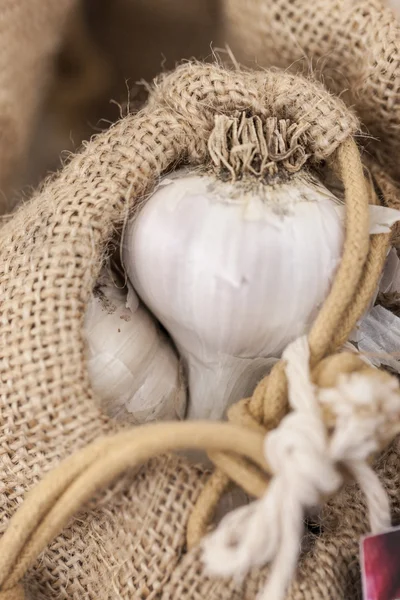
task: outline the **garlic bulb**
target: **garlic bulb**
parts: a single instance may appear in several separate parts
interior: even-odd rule
[[[88,350],[88,370],[93,389],[104,411],[111,416],[121,421],[138,424],[156,420],[183,419],[186,408],[186,389],[182,378],[179,360],[170,342],[149,313],[141,303],[133,290],[129,289],[128,294],[116,286],[108,274],[103,271],[87,307],[84,325]]]
[[[288,178],[287,182],[269,186],[248,178],[233,184],[221,182],[212,176],[178,171],[173,179],[165,179],[133,221],[128,225],[124,240],[124,265],[129,278],[143,300],[169,332],[185,362],[190,392],[187,418],[221,418],[230,404],[251,393],[257,383],[269,370],[289,342],[308,331],[328,291],[341,255],[344,236],[344,207],[336,197],[307,173],[301,172]]]

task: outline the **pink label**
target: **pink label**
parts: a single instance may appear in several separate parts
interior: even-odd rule
[[[372,535],[362,538],[361,543],[361,564],[363,584],[363,596],[364,600],[400,600],[400,526],[378,535]]]

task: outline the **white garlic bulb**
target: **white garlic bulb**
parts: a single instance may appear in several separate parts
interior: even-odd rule
[[[104,411],[116,419],[133,424],[141,424],[149,421],[183,419],[186,408],[186,390],[181,371],[179,359],[171,343],[153,318],[142,304],[133,290],[129,289],[128,294],[114,283],[104,269],[87,306],[84,325],[88,351],[88,371],[93,389]]]
[[[169,332],[185,362],[189,384],[188,418],[221,418],[229,405],[252,392],[259,379],[266,374],[289,342],[308,331],[327,293],[340,258],[344,237],[344,206],[334,195],[304,172],[288,178],[287,182],[269,186],[247,178],[233,184],[221,182],[211,175],[192,174],[180,170],[173,179],[165,179],[127,228],[124,240],[124,265],[129,278],[143,300]]]

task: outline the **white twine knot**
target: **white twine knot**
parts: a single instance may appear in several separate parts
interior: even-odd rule
[[[376,474],[367,462],[372,453],[380,449],[383,443],[391,438],[400,417],[400,400],[399,385],[396,379],[384,380],[355,373],[339,376],[337,388],[317,389],[311,381],[309,363],[309,350],[307,338],[303,336],[288,346],[284,353],[289,391],[289,402],[293,411],[285,417],[277,428],[266,436],[264,447],[265,455],[274,475],[264,496],[260,499],[227,515],[216,530],[203,540],[203,558],[208,573],[216,575],[241,577],[253,567],[272,562],[269,579],[258,600],[282,600],[294,573],[301,547],[305,513],[338,490],[342,484],[344,470],[351,474],[358,483],[366,497],[372,534],[382,531],[390,527],[390,507],[386,493]],[[333,423],[325,423],[321,408],[327,408]]]

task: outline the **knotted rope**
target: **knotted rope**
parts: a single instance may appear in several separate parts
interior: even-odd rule
[[[23,600],[23,590],[20,581],[45,547],[62,529],[70,518],[94,493],[110,484],[118,475],[130,467],[141,464],[154,455],[181,448],[206,449],[219,469],[204,490],[188,530],[189,542],[194,543],[207,526],[215,505],[230,478],[257,497],[263,494],[272,471],[264,452],[264,440],[267,429],[276,425],[288,410],[285,364],[281,361],[258,387],[250,401],[244,401],[230,411],[230,419],[240,424],[191,422],[148,425],[96,441],[64,461],[26,494],[24,502],[11,518],[7,529],[0,541],[0,600]],[[297,94],[291,107],[293,122],[309,123],[306,132],[306,151],[317,160],[328,158],[344,183],[346,207],[346,236],[342,260],[330,293],[309,335],[309,367],[314,375],[320,377],[324,357],[333,351],[347,335],[366,308],[379,276],[386,253],[389,235],[376,235],[369,245],[368,206],[369,196],[357,147],[350,137],[354,127],[354,119],[338,106],[334,130],[327,144],[325,121],[318,118],[324,100],[328,107],[336,102],[320,88],[312,89],[313,84],[300,79],[299,87],[310,100],[314,111],[304,115],[303,94]],[[146,110],[137,117],[143,127],[133,129],[149,150],[152,160],[139,156],[132,185],[135,193],[140,195],[151,188],[148,171],[164,170],[180,158],[189,156],[194,165],[204,162],[206,143],[212,129],[210,124],[216,113],[226,111],[230,115],[235,110],[251,110],[263,119],[268,117],[265,100],[267,88],[265,74],[240,73],[235,75],[213,67],[200,66],[197,71],[192,67],[185,67],[156,86]],[[361,366],[354,363],[355,357],[346,355],[346,360],[333,356],[328,359],[331,370],[336,374],[347,370],[351,372]],[[292,75],[271,73],[267,76],[269,89],[274,90],[283,82],[282,94],[292,82]],[[171,128],[175,145],[168,146],[168,152],[159,148],[159,127],[167,140]],[[123,204],[118,195],[114,212],[119,215]],[[283,111],[277,99],[276,109]],[[152,110],[157,118],[151,121]],[[83,158],[81,172],[85,174]],[[183,139],[188,148],[181,147]]]
[[[264,492],[270,468],[264,456],[264,436],[268,419],[275,423],[283,412],[281,399],[285,399],[286,383],[282,361],[257,390],[250,402],[242,402],[231,411],[230,418],[241,424],[189,422],[148,425],[95,442],[62,463],[27,494],[24,503],[14,515],[0,542],[0,583],[3,600],[18,600],[23,597],[19,582],[44,548],[62,529],[73,514],[98,490],[106,486],[127,468],[141,464],[152,456],[171,450],[190,447],[208,450],[215,463],[252,495],[260,496]],[[347,230],[342,262],[339,268],[329,297],[309,336],[310,354],[310,365],[314,365],[331,347],[334,340],[345,336],[365,309],[370,296],[369,291],[374,289],[386,254],[388,234],[375,235],[366,262],[365,257],[368,250],[368,209],[367,194],[362,183],[364,179],[354,142],[348,141],[338,151],[346,191],[347,211]],[[218,470],[205,488],[196,510],[192,516],[190,533],[202,533],[228,477]],[[264,408],[264,422],[262,427],[258,421],[259,406]],[[348,304],[355,299],[347,311],[347,319],[338,308]],[[201,527],[192,525],[201,514]],[[351,371],[355,368],[354,357],[350,354]],[[355,175],[349,173],[350,167],[356,168]],[[327,492],[337,488],[338,480]],[[336,373],[343,370],[342,363]],[[333,310],[326,312],[325,305]]]
[[[370,197],[357,147],[351,139],[340,145],[330,164],[344,184],[346,209],[346,236],[341,263],[338,269],[330,292],[309,334],[310,364],[312,368],[327,354],[334,351],[343,344],[359,319],[363,315],[378,284],[388,249],[390,234],[373,235],[369,244],[369,225],[368,208]],[[242,423],[256,431],[263,425],[265,433],[277,426],[288,410],[287,387],[284,365],[282,360],[274,366],[269,376],[261,381],[250,400],[246,400],[231,409],[227,417],[234,423]],[[242,462],[233,457],[219,453],[211,453],[210,458],[218,468],[204,487],[189,521],[188,530],[188,547],[196,546],[205,534],[221,496],[227,488],[231,479],[239,484],[237,476],[238,469],[246,470]],[[250,494],[257,497],[267,484],[267,480],[257,471],[247,470],[244,489]],[[244,480],[240,477],[241,486]]]
[[[312,383],[310,372],[310,352],[306,337],[291,343],[282,355],[288,380],[290,405],[293,410],[282,421],[279,426],[265,437],[264,452],[274,475],[265,494],[249,506],[245,506],[226,516],[215,532],[205,538],[203,543],[206,568],[212,574],[241,577],[253,567],[272,562],[270,578],[259,600],[281,600],[294,573],[301,545],[305,513],[338,491],[344,480],[344,473],[348,473],[357,481],[367,500],[371,531],[376,534],[390,526],[390,508],[386,493],[377,476],[367,461],[391,439],[399,429],[400,407],[399,383],[385,373],[372,374],[370,368],[339,376],[336,388],[320,389]]]

